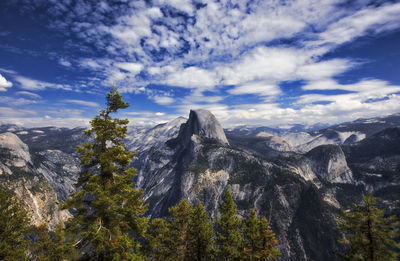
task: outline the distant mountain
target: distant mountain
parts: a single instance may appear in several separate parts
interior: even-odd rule
[[[383,198],[383,207],[393,214],[400,215],[400,114],[370,119],[361,119],[310,132],[289,132],[266,127],[233,129],[223,130],[221,125],[212,113],[206,110],[192,110],[188,119],[180,117],[170,122],[149,128],[141,127],[130,127],[125,141],[128,149],[139,153],[133,164],[138,170],[136,185],[144,190],[144,199],[149,205],[149,217],[165,216],[169,208],[184,197],[194,204],[199,199],[212,216],[218,215],[217,208],[224,190],[229,187],[238,207],[238,214],[245,217],[252,207],[260,214],[271,218],[271,225],[277,235],[282,256],[281,260],[332,260],[332,250],[341,247],[336,244],[335,214],[341,209],[360,200],[361,194],[371,192]],[[57,202],[65,199],[73,189],[80,169],[78,156],[75,152],[75,147],[83,142],[91,141],[82,132],[82,128],[71,129],[50,127],[40,128],[24,128],[14,125],[0,125],[0,184],[16,193],[25,204],[35,223],[49,222],[53,227],[60,220],[65,220],[71,214],[58,210]]]

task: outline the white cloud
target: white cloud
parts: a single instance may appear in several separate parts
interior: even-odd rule
[[[68,118],[64,117],[58,118],[53,118],[47,115],[43,117],[22,117],[27,115],[23,113],[15,116],[7,115],[9,117],[3,117],[3,114],[1,112],[1,106],[0,109],[0,122],[15,124],[30,128],[31,127],[37,127],[52,126],[69,128],[80,127],[90,127],[89,121],[92,119],[82,118],[78,118],[74,117]]]
[[[333,59],[329,60],[313,63],[306,64],[300,67],[297,71],[297,77],[301,79],[313,80],[317,80],[329,78],[342,73],[350,69],[356,65],[355,63],[350,61],[346,59]]]
[[[0,74],[0,91],[6,91],[8,87],[9,88],[12,87],[13,84]]]
[[[165,83],[170,85],[183,87],[186,88],[196,88],[204,90],[208,89],[212,89],[217,83],[218,85],[218,80],[217,76],[214,72],[200,68],[192,66],[179,71],[177,71],[170,73],[165,81]]]
[[[165,96],[153,96],[152,98],[157,104],[164,105],[168,105],[174,103],[175,99],[171,97]]]
[[[35,93],[30,92],[26,91],[20,91],[16,92],[16,94],[22,96],[26,96],[30,98],[37,99],[41,98],[41,96]]]
[[[87,101],[81,100],[69,99],[65,99],[67,100],[62,100],[67,103],[71,103],[84,106],[93,107],[99,107],[100,105],[98,103],[94,102]]]
[[[243,55],[241,59],[229,65],[217,67],[217,70],[224,80],[224,84],[241,84],[258,80],[266,80],[269,82],[274,82],[292,80],[296,78],[295,74],[298,67],[306,63],[306,61],[310,59],[310,53],[294,48],[278,48],[258,47]]]
[[[37,114],[36,112],[28,110],[12,108],[8,107],[0,107],[0,117],[11,117],[28,116]]]
[[[72,90],[71,86],[67,85],[50,83],[49,82],[41,81],[26,77],[22,76],[16,76],[15,79],[20,85],[21,88],[27,90],[32,90],[30,91],[37,90],[43,90],[47,88],[61,89],[68,90]]]
[[[273,84],[270,84],[262,82],[254,82],[252,83],[244,84],[234,88],[228,91],[229,93],[237,95],[246,94],[258,94],[261,96],[275,96],[281,94],[280,88]]]
[[[138,63],[121,62],[119,63],[115,63],[114,65],[119,68],[127,71],[131,73],[132,75],[133,76],[139,73],[143,69],[143,65]]]
[[[60,58],[58,61],[60,65],[67,67],[71,67],[72,66],[71,62],[63,58]]]
[[[395,4],[388,4],[377,7],[373,6],[369,8],[360,10],[333,23],[328,26],[327,30],[319,34],[317,42],[311,42],[311,45],[316,44],[330,44],[339,45],[350,41],[357,37],[373,33],[379,33],[395,29],[400,27],[400,20],[399,16],[400,10],[400,2]]]

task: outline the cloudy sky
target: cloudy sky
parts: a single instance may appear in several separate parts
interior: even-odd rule
[[[153,0],[140,1],[118,0],[0,0],[0,122],[10,122],[32,126],[43,125],[74,126],[86,124],[104,105],[104,96],[114,82],[131,106],[120,116],[129,118],[132,124],[153,124],[188,115],[190,109],[205,108],[215,114],[224,127],[242,124],[277,126],[292,124],[334,123],[400,112],[400,5],[399,1],[335,0],[248,0],[217,1],[187,0]]]

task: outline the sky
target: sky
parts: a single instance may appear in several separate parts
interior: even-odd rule
[[[225,127],[240,125],[258,125],[281,127],[297,124],[336,123],[396,113],[400,113],[400,1],[334,0],[248,0],[227,1],[177,0],[132,1],[126,0],[0,0],[0,122],[36,126],[53,126],[68,127],[85,126],[104,106],[107,92],[114,83],[125,99],[132,105],[117,116],[128,118],[133,125],[151,125],[171,120],[179,116],[188,117],[190,109],[209,109]]]

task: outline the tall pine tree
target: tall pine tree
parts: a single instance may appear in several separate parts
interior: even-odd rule
[[[146,235],[147,243],[147,251],[151,258],[156,261],[172,261],[176,260],[176,251],[171,246],[175,245],[174,239],[171,235],[171,225],[166,219],[160,218],[156,218],[151,221],[148,231]]]
[[[248,260],[275,260],[280,255],[279,251],[275,247],[277,241],[273,232],[270,228],[268,220],[264,216],[261,220],[257,218],[256,210],[252,209],[248,218],[244,222],[245,245],[244,250],[244,254],[243,259]]]
[[[214,258],[215,247],[214,246],[214,233],[210,219],[208,214],[199,200],[196,205],[193,209],[190,218],[188,234],[189,244],[189,254],[190,260],[200,261],[204,261],[213,260]]]
[[[400,255],[394,249],[400,250],[400,244],[394,240],[400,236],[399,231],[400,224],[397,220],[395,216],[385,217],[385,211],[378,208],[377,203],[378,199],[370,195],[362,197],[362,204],[353,204],[352,208],[345,210],[338,217],[337,221],[339,231],[343,232],[343,237],[338,240],[346,248],[344,253],[338,255],[346,260],[361,260],[370,261],[391,260],[396,261]]]
[[[241,223],[241,219],[237,215],[237,207],[233,200],[229,189],[226,189],[223,196],[223,201],[218,207],[220,218],[215,219],[216,230],[217,260],[240,260],[242,256],[243,250],[243,236],[240,227]]]
[[[80,248],[85,257],[94,260],[137,260],[143,258],[139,253],[140,244],[138,238],[142,237],[148,220],[142,214],[147,210],[141,199],[142,191],[134,188],[133,180],[136,170],[128,167],[134,154],[125,150],[123,140],[126,136],[128,120],[112,118],[112,114],[116,113],[118,110],[127,108],[129,104],[123,101],[115,86],[106,95],[106,108],[100,111],[98,115],[90,122],[91,128],[85,131],[86,135],[93,137],[93,142],[85,144],[77,148],[83,169],[79,176],[78,182],[76,186],[77,192],[65,202],[64,208],[71,208],[75,215],[67,224],[67,229],[72,235],[76,235],[76,241],[74,245]]]
[[[17,260],[26,260],[27,258],[26,254],[28,247],[28,242],[26,238],[27,232],[29,228],[29,221],[26,212],[14,195],[0,188],[0,260],[10,261]]]
[[[173,240],[171,248],[176,254],[175,260],[181,261],[188,260],[189,256],[188,248],[189,242],[189,224],[192,211],[192,206],[183,198],[177,205],[170,208],[169,211],[171,217],[170,226],[170,235]]]
[[[277,238],[276,240],[275,234],[270,227],[270,226],[269,222],[265,216],[261,220],[260,232],[261,234],[260,241],[262,242],[261,251],[261,259],[259,260],[276,260],[281,254],[275,247],[278,243]]]

